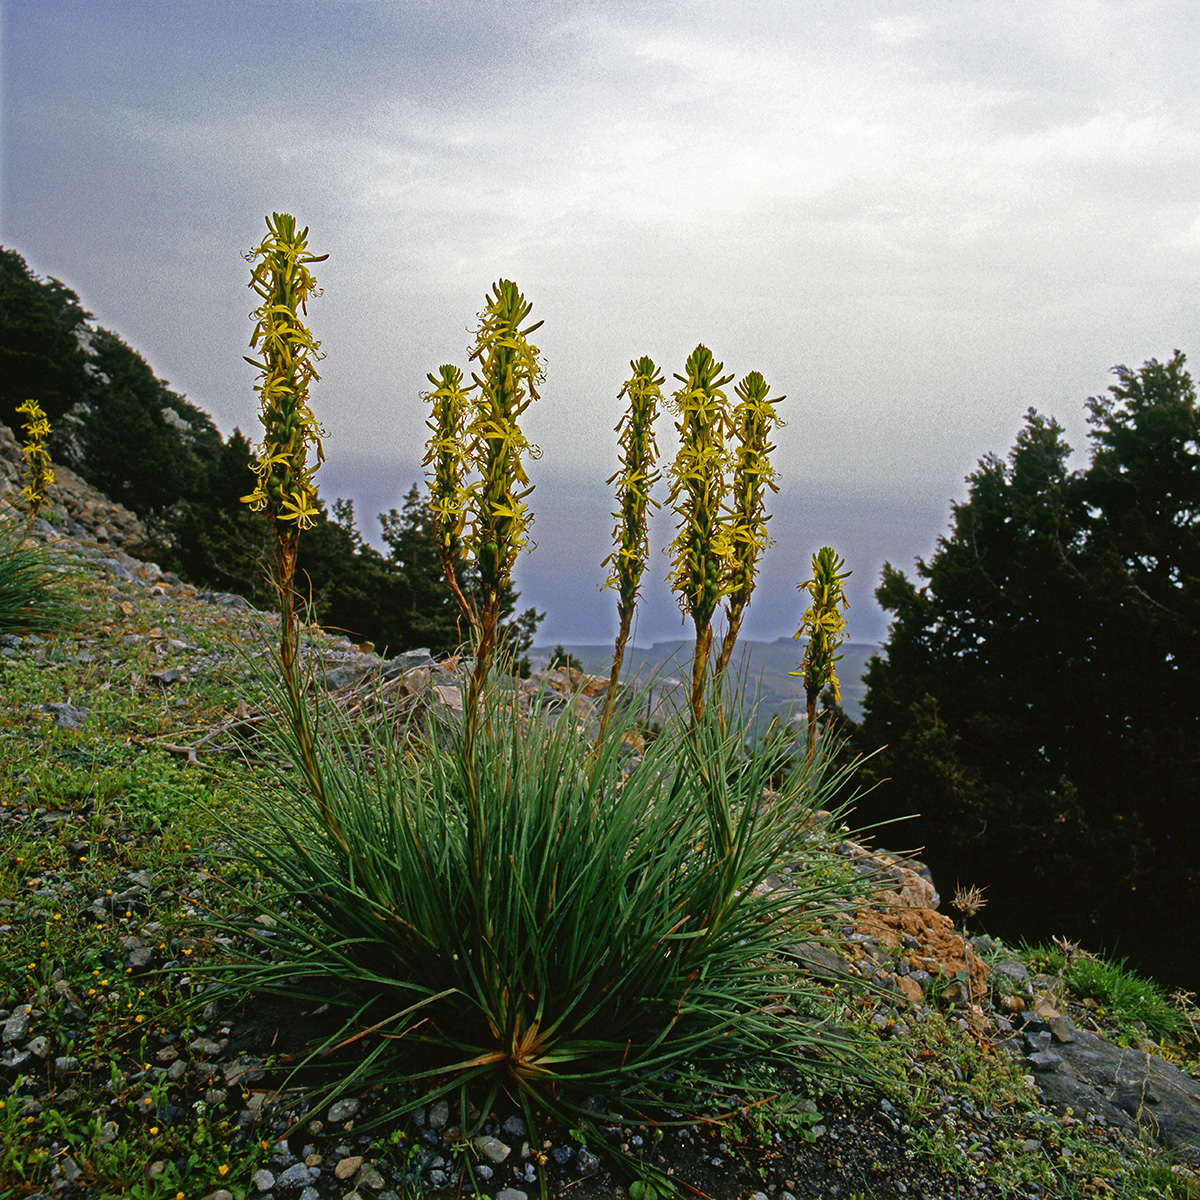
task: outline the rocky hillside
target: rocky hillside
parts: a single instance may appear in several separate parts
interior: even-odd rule
[[[810,1118],[765,1130],[745,1115],[718,1128],[687,1125],[656,1135],[656,1164],[694,1191],[714,1197],[1133,1195],[1200,1195],[1200,1083],[1187,1071],[1187,1039],[1153,1041],[1091,999],[1007,946],[956,928],[923,864],[866,845],[847,834],[837,848],[864,878],[864,901],[828,930],[829,942],[796,944],[789,953],[829,991],[882,1083],[806,1099]],[[0,933],[36,960],[37,932],[69,910],[83,915],[97,978],[120,975],[140,987],[127,1003],[148,1006],[155,987],[187,988],[189,956],[205,946],[185,916],[217,901],[206,880],[221,831],[209,831],[210,845],[186,842],[173,868],[163,861],[165,812],[148,821],[146,797],[105,814],[99,835],[86,797],[78,806],[37,804],[36,773],[116,755],[101,739],[117,737],[127,755],[199,768],[221,761],[255,717],[239,695],[229,638],[248,638],[265,621],[241,598],[200,592],[141,558],[143,532],[131,514],[61,468],[35,536],[80,570],[86,603],[80,626],[63,637],[0,637],[1,726],[8,764],[0,798]],[[249,1006],[234,1013],[152,1014],[137,1042],[130,1020],[104,1009],[105,991],[60,965],[35,985],[10,982],[0,1000],[0,1117],[16,1114],[0,1164],[0,1193],[101,1196],[106,1146],[125,1146],[137,1177],[173,1179],[184,1160],[149,1150],[166,1127],[210,1112],[207,1159],[187,1166],[189,1180],[211,1177],[207,1200],[229,1200],[244,1194],[392,1198],[461,1184],[454,1126],[435,1105],[404,1130],[379,1133],[382,1097],[356,1094],[289,1134],[293,1110],[266,1066],[276,1042],[322,1036],[318,1017]],[[523,1200],[543,1182],[571,1197],[614,1196],[621,1180],[603,1145],[580,1147],[567,1130],[548,1127],[535,1139],[515,1112],[489,1126],[475,1148],[477,1185],[501,1200]],[[421,705],[450,714],[462,706],[457,663],[418,653],[383,661],[369,648],[330,637],[318,647],[320,679],[336,701],[350,708],[369,695],[400,717]],[[602,681],[574,670],[557,670],[519,684],[524,699],[588,727]],[[18,454],[8,431],[0,428],[0,505],[13,499]],[[258,1131],[240,1162],[211,1137],[218,1115],[225,1130]],[[651,1129],[612,1127],[614,1145],[649,1145]],[[144,1094],[161,1118],[153,1123],[123,1115]],[[108,855],[121,868],[117,876],[85,870]],[[108,1046],[115,1026],[120,1040],[93,1064],[89,1048]],[[409,1149],[403,1161],[386,1147],[393,1134]],[[788,870],[765,885],[787,891]],[[127,696],[119,717],[110,705],[117,691]],[[188,789],[172,775],[176,798]]]

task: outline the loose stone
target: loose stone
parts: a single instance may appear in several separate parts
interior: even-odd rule
[[[330,1123],[338,1123],[346,1121],[356,1115],[360,1107],[360,1100],[353,1098],[347,1098],[336,1101],[328,1110],[327,1119]]]

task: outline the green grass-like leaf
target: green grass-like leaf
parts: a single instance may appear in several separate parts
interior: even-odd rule
[[[32,542],[22,541],[18,531],[10,522],[0,521],[0,633],[22,634],[48,631],[70,623],[77,612],[69,590],[69,583],[50,551]]]
[[[725,1065],[766,1056],[813,1068],[818,1035],[824,1052],[837,1041],[796,1016],[798,982],[777,954],[784,944],[808,935],[852,886],[842,865],[819,846],[817,812],[840,781],[823,762],[794,778],[781,794],[768,791],[767,755],[746,756],[741,729],[723,735],[714,721],[657,738],[630,768],[624,761],[626,727],[614,720],[596,748],[565,721],[525,720],[491,691],[469,755],[456,729],[430,729],[428,753],[401,758],[378,744],[362,752],[333,712],[321,711],[324,790],[345,849],[290,772],[291,803],[263,806],[257,833],[243,848],[279,890],[273,935],[260,941],[274,961],[250,955],[230,969],[231,984],[340,1004],[359,1028],[378,1024],[382,1039],[359,1069],[358,1081],[424,1080],[412,1103],[453,1091],[486,1112],[502,1090],[525,1109],[587,1120],[586,1098],[600,1096],[614,1113],[670,1097],[670,1080],[688,1064],[687,1108],[696,1107],[696,1079],[716,1079]],[[789,892],[755,888],[783,864],[792,868]],[[277,747],[294,760],[298,751],[291,729],[280,727]]]

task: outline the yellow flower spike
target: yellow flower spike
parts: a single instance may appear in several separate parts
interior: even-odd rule
[[[603,563],[609,570],[605,585],[617,589],[619,628],[597,743],[601,741],[615,698],[625,646],[629,635],[648,549],[647,522],[650,508],[659,506],[649,493],[661,474],[655,467],[658,452],[652,428],[662,399],[661,385],[664,381],[652,359],[644,356],[629,363],[633,373],[623,385],[618,398],[629,398],[629,408],[616,427],[621,454],[621,469],[608,479],[608,484],[617,483],[618,512],[614,513],[616,550]]]
[[[810,593],[812,601],[803,614],[801,626],[793,638],[798,639],[807,634],[809,641],[799,671],[790,673],[802,677],[805,685],[807,715],[806,756],[810,761],[815,751],[817,700],[824,687],[830,685],[835,702],[840,702],[840,690],[835,668],[842,655],[835,653],[846,636],[846,625],[842,611],[850,606],[844,590],[844,581],[853,573],[845,570],[845,563],[831,547],[824,547],[812,557],[812,578],[798,585],[798,591]]]
[[[672,400],[680,446],[669,472],[672,484],[668,499],[680,520],[675,538],[668,550],[673,562],[667,582],[676,593],[683,613],[691,616],[696,631],[691,702],[693,722],[698,723],[704,710],[704,689],[713,615],[728,587],[726,565],[728,558],[727,529],[720,515],[728,487],[725,442],[729,421],[726,393],[722,389],[734,376],[721,374],[723,367],[708,348],[699,344],[687,360],[684,374],[674,376],[683,385],[675,392]]]
[[[16,408],[16,412],[26,414],[29,418],[23,425],[25,444],[20,453],[24,463],[28,482],[21,492],[22,499],[26,502],[26,535],[31,528],[47,492],[53,483],[54,477],[46,442],[50,434],[50,424],[45,414],[36,400],[29,398]]]
[[[276,213],[267,219],[267,236],[244,256],[252,266],[250,288],[264,301],[251,315],[255,322],[249,346],[260,353],[261,359],[245,357],[261,374],[256,383],[264,435],[255,460],[256,488],[242,500],[255,510],[264,510],[275,531],[277,547],[277,579],[281,616],[281,666],[289,701],[289,718],[300,748],[302,770],[321,816],[336,839],[345,846],[337,821],[330,811],[295,668],[297,654],[293,584],[300,531],[311,526],[320,511],[314,473],[323,460],[322,431],[308,404],[309,386],[320,378],[315,365],[322,357],[318,343],[301,319],[310,297],[319,294],[309,266],[329,257],[307,253],[308,228],[298,230],[294,216]],[[310,452],[316,457],[314,466],[307,461]]]
[[[776,474],[768,458],[775,447],[769,440],[772,430],[782,424],[775,408],[785,397],[769,397],[770,389],[760,372],[748,373],[735,387],[738,402],[731,416],[731,426],[736,445],[727,520],[726,630],[714,675],[719,682],[727,667],[753,590],[759,556],[770,544],[766,526],[769,518],[765,511],[766,490],[777,491]]]

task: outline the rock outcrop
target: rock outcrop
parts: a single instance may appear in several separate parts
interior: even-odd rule
[[[58,533],[71,537],[113,544],[133,553],[145,552],[149,547],[145,528],[134,513],[104,495],[68,467],[54,463],[54,481],[47,494],[39,519],[48,523],[43,533]],[[18,508],[23,483],[20,445],[12,430],[0,423],[0,510]]]

